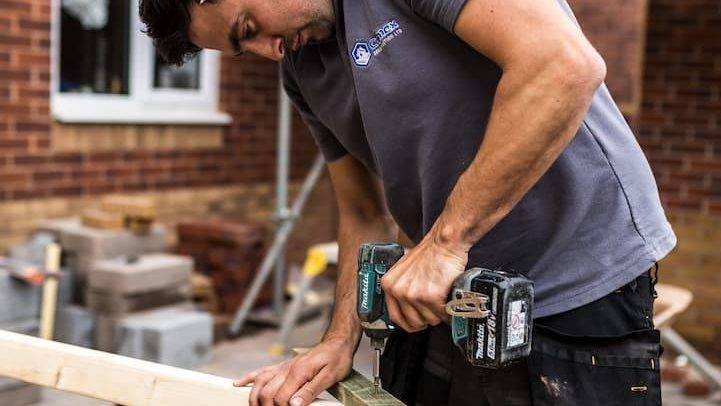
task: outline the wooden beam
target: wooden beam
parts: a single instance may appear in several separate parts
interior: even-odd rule
[[[397,399],[383,389],[379,389],[377,393],[373,384],[368,378],[353,370],[347,378],[328,389],[328,392],[345,405],[354,406],[395,406],[404,405],[401,401]]]
[[[0,375],[44,386],[129,406],[194,406],[198,405],[235,406],[248,404],[250,387],[233,388],[232,380],[211,375],[84,348],[0,330]],[[337,401],[314,401],[313,406],[338,405]]]

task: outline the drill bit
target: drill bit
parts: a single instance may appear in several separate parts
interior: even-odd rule
[[[381,351],[385,341],[381,338],[372,338],[371,341],[372,346],[374,347],[375,355],[373,362],[373,382],[376,396],[379,392],[380,384],[380,361]]]

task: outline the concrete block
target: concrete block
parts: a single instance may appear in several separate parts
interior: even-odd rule
[[[60,271],[60,278],[59,283],[57,300],[58,302],[58,306],[69,304],[73,302],[75,297],[75,291],[76,287],[75,278],[75,272],[71,268],[67,267],[63,267]]]
[[[29,318],[31,319],[17,320],[12,322],[0,323],[0,330],[3,330],[12,332],[22,334],[37,336],[39,329],[39,318]]]
[[[119,325],[119,341],[118,354],[184,368],[194,368],[208,360],[213,341],[213,321],[210,313],[194,311],[182,311],[174,309],[151,312],[144,315],[126,318]]]
[[[42,292],[42,286],[37,286],[28,284],[11,277],[7,270],[0,269],[0,324],[13,321],[39,317]],[[65,269],[61,271],[58,294],[58,303],[63,304],[71,302],[73,297],[74,286],[73,275]]]
[[[146,253],[164,251],[167,247],[167,230],[161,225],[156,223],[147,235],[136,235],[127,230],[104,230],[84,226],[79,218],[64,218],[66,219],[45,220],[39,225],[39,230],[55,233],[64,249],[74,253],[80,258],[88,260],[95,260],[112,258],[124,256],[136,256]]]
[[[38,232],[22,243],[11,246],[8,251],[8,257],[13,259],[20,260],[39,266],[43,266],[45,263],[45,252],[48,244],[52,243],[56,240],[54,234],[47,232]]]
[[[182,311],[186,312],[193,311],[195,307],[192,302],[188,301],[170,306],[123,315],[117,315],[96,313],[96,319],[95,332],[94,336],[96,349],[108,352],[117,352],[121,341],[119,338],[120,332],[119,327],[127,318],[139,317],[156,312]]]
[[[97,290],[111,291],[117,294],[133,294],[163,289],[183,283],[189,283],[194,261],[189,257],[167,254],[147,254],[140,257],[135,261],[129,262],[123,258],[96,262],[88,276],[88,287]]]
[[[59,308],[56,313],[55,330],[55,340],[69,344],[90,348],[94,347],[95,314],[92,310],[76,305],[69,305]]]
[[[42,390],[40,386],[32,385],[23,383],[19,386],[0,391],[0,405],[5,406],[22,406],[31,405],[40,402],[42,395]]]
[[[102,315],[103,314],[96,314],[96,319],[94,337],[95,348],[101,351],[110,352],[116,352],[117,348],[116,343],[116,329],[119,319],[118,317]]]
[[[11,321],[35,318],[39,316],[39,310],[41,294],[41,287],[27,284],[12,278],[7,270],[0,269],[0,323],[6,323]]]
[[[191,286],[185,282],[168,288],[146,292],[126,295],[110,291],[90,289],[86,289],[85,302],[86,306],[97,313],[101,313],[107,315],[123,315],[128,313],[137,312],[187,301],[191,298]]]

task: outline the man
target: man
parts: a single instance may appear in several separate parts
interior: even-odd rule
[[[382,279],[391,318],[406,332],[392,335],[383,354],[382,385],[407,403],[431,405],[444,404],[660,404],[659,337],[652,324],[653,283],[651,269],[677,242],[663,212],[652,173],[631,132],[603,84],[606,65],[580,31],[565,0],[204,0],[141,0],[140,13],[161,54],[177,64],[203,47],[239,54],[250,52],[282,62],[284,85],[325,156],[339,206],[340,273],[333,318],[323,340],[307,354],[246,374],[237,385],[252,383],[251,404],[306,404],[349,372],[361,332],[355,309],[356,251],[362,242],[395,240],[398,226],[416,244]],[[535,282],[533,352],[527,361],[497,371],[471,368],[452,345],[443,306],[454,278],[470,266],[513,268]]]

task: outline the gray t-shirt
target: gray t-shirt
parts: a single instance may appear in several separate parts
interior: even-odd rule
[[[284,85],[328,161],[350,153],[381,179],[389,209],[400,227],[417,243],[431,229],[455,183],[476,154],[483,137],[501,71],[496,64],[467,45],[451,31],[465,0],[336,0],[336,35],[331,40],[307,46],[286,56],[283,62]],[[528,192],[511,213],[478,242],[469,253],[469,266],[501,267],[521,272],[534,281],[536,294],[535,318],[569,310],[597,299],[627,283],[652,266],[675,246],[676,239],[660,204],[657,187],[647,161],[633,135],[604,85],[596,92],[590,108],[573,140],[540,181]],[[564,0],[558,3],[574,18]]]

